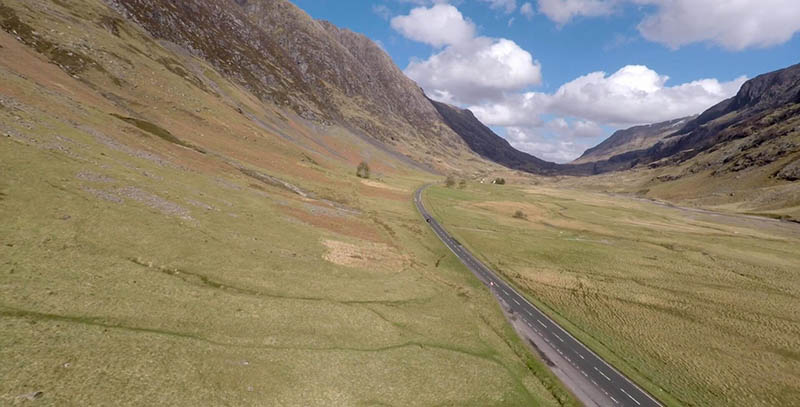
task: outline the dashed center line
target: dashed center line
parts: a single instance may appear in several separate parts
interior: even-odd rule
[[[624,393],[632,400],[638,405],[641,405],[639,401],[637,400],[626,391],[622,388],[619,389]]]
[[[595,370],[599,373],[605,378],[609,381],[611,381],[611,379],[604,373],[596,367],[594,367],[594,371]]]
[[[579,371],[610,399],[617,405],[624,405],[608,392],[611,388],[607,389],[600,385],[584,370],[566,354],[566,350],[558,349],[555,342],[551,342],[550,337],[558,339],[561,343],[565,343],[565,339],[557,333],[548,331],[548,325],[537,317],[544,314],[518,294],[515,290],[501,280],[494,280],[497,278],[490,269],[477,260],[473,255],[454,238],[447,233],[444,228],[432,219],[428,219],[428,222],[436,234],[456,255],[469,268],[482,280],[489,283],[491,289],[496,295],[498,289],[502,291],[506,301],[510,299],[529,315],[530,319],[526,318],[521,318],[524,322],[564,358],[568,362],[574,366],[575,371]],[[419,210],[427,217],[421,198],[421,188],[414,199]],[[616,384],[606,373],[596,366],[592,368],[610,382],[609,386]],[[641,406],[640,402],[624,389],[620,387],[621,391],[637,405]],[[568,349],[583,360],[587,359],[581,352],[572,349]],[[544,329],[540,331],[531,323],[534,319]],[[592,357],[604,362],[585,347],[580,350],[588,351]],[[553,332],[561,328],[557,323],[550,321],[554,325]],[[568,333],[561,329],[563,335]],[[630,383],[636,389],[636,384]],[[583,344],[578,341],[579,346]],[[535,315],[532,311],[537,311]],[[612,369],[610,365],[605,365]],[[650,397],[645,392],[645,396]],[[592,362],[596,361],[590,358]]]

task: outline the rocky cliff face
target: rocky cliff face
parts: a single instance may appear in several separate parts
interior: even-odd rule
[[[467,144],[472,150],[482,157],[510,168],[537,174],[552,174],[560,172],[562,166],[542,160],[536,157],[513,148],[508,141],[497,135],[490,129],[478,120],[471,111],[431,100],[432,104],[443,118],[446,124],[456,132]]]
[[[687,121],[683,119],[646,126],[641,126],[617,132],[610,138],[584,154],[575,164],[593,161],[595,173],[605,172],[644,166],[654,168],[680,165],[687,162],[696,162],[691,171],[695,173],[709,168],[717,173],[733,171],[737,172],[755,166],[764,166],[800,152],[797,126],[800,122],[800,64],[760,76],[746,82],[735,96],[712,107],[695,118]],[[600,154],[608,155],[616,150],[626,150],[602,160],[594,160]],[[652,144],[644,148],[632,149],[635,143]],[[674,127],[682,123],[686,123],[680,127]]]
[[[322,123],[337,122],[394,147],[418,160],[431,162],[441,158],[454,157],[469,151],[463,141],[445,125],[420,88],[400,71],[386,53],[366,37],[335,26],[328,22],[315,20],[286,0],[190,0],[175,2],[164,2],[153,0],[108,1],[113,7],[140,25],[155,37],[176,43],[208,61],[263,100],[290,107],[304,117]]]
[[[627,129],[616,131],[608,138],[596,146],[587,150],[577,159],[573,163],[579,164],[604,160],[617,155],[631,151],[643,149],[650,147],[667,136],[681,129],[688,121],[694,118],[693,116],[652,124],[632,127]]]

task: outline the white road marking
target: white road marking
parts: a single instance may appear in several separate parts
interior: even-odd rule
[[[530,322],[526,321],[526,323],[529,327],[533,328],[532,324]]]
[[[640,402],[633,397],[627,392],[622,388],[619,389],[624,393],[638,405],[641,405]]]
[[[598,386],[597,382],[593,379],[591,379],[591,381],[594,385]]]
[[[562,342],[564,342],[564,340],[557,334],[553,333],[555,337],[561,341]]]
[[[546,328],[546,326],[542,321],[537,319],[537,322],[542,326]]]
[[[563,355],[563,353],[560,349],[556,349],[559,354]]]
[[[605,378],[609,381],[611,381],[611,379],[609,377],[596,367],[592,367]]]
[[[478,264],[478,268],[489,276],[494,277],[492,271],[483,271],[484,269],[487,270],[482,264],[476,262],[475,260],[467,250],[456,243],[454,239],[448,235],[440,225],[431,219],[430,225],[438,237],[445,242],[447,247],[452,250],[461,252],[463,255],[470,256],[468,260],[472,263]],[[417,198],[421,212],[425,212],[424,206],[421,200],[421,189],[418,193]],[[607,366],[611,370],[620,373],[605,361],[595,354],[598,360]],[[642,404],[623,389],[619,388],[638,405]],[[621,377],[635,388],[639,389],[637,385],[625,377]],[[660,406],[662,405],[648,394],[643,392],[644,395]],[[549,343],[550,341],[540,332],[536,328],[532,328]],[[584,349],[590,353],[594,353],[590,349],[586,348],[582,343],[573,337],[580,345],[584,346]],[[593,368],[610,381],[608,377],[596,367]],[[585,358],[581,353],[575,352],[580,358],[585,360]],[[503,288],[502,291],[508,296],[510,293]],[[543,322],[537,319],[537,322],[546,328]],[[588,378],[588,376],[585,371],[581,370],[581,373]],[[525,310],[530,316],[534,316],[529,310]],[[609,395],[611,399],[618,403],[617,400]],[[563,332],[572,337],[570,334],[562,329]],[[608,395],[608,392],[603,389],[603,392]],[[459,258],[463,257],[456,253]],[[451,238],[452,242],[448,242]],[[553,324],[558,327],[555,323]]]
[[[620,404],[619,403],[613,396],[609,396],[613,402],[614,401],[616,404]]]
[[[518,306],[521,305],[516,299],[513,299],[514,303],[516,303]]]
[[[565,356],[565,358],[568,362],[572,363],[571,359],[567,356]]]

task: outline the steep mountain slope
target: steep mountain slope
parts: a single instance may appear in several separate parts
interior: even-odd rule
[[[318,88],[303,81],[301,69],[232,2],[181,2],[137,3],[151,20],[146,30],[99,0],[4,0],[0,5],[0,292],[0,405],[127,405],[574,405],[566,392],[509,328],[497,303],[428,231],[410,203],[415,186],[438,179],[349,121],[348,114],[380,121],[367,107],[355,104],[351,113],[324,104],[345,94],[335,86]],[[415,158],[448,147],[430,133],[411,132],[410,118],[395,115],[400,127],[388,136],[419,143]],[[462,145],[430,159],[439,169],[489,165]],[[373,179],[357,179],[354,169],[364,159],[372,169]],[[176,14],[185,5],[197,13]]]
[[[694,118],[693,116],[663,122],[633,127],[615,132],[608,138],[596,146],[586,150],[579,158],[572,162],[578,164],[603,160],[626,152],[648,148],[660,141],[669,135],[682,128],[688,121]]]
[[[482,157],[510,168],[537,174],[551,174],[559,171],[559,165],[539,159],[529,154],[517,150],[510,145],[508,141],[499,136],[477,119],[471,111],[443,103],[431,100],[432,104],[443,118],[446,124],[458,134],[472,150]]]
[[[687,123],[679,130],[669,135],[649,148],[632,151],[614,156],[612,159],[624,160],[633,163],[651,164],[655,166],[683,162],[705,151],[718,149],[730,142],[742,139],[751,139],[751,143],[738,151],[743,153],[750,148],[760,146],[766,142],[771,145],[777,143],[783,146],[770,156],[771,162],[785,155],[795,152],[797,148],[792,141],[782,139],[795,133],[796,129],[792,125],[797,117],[800,103],[800,64],[781,70],[759,76],[745,83],[734,98],[721,102]],[[732,151],[718,166],[722,169],[725,165],[750,153],[742,155]],[[762,164],[768,163],[761,159]]]
[[[323,123],[341,123],[384,143],[419,161],[447,170],[447,163],[458,161],[470,152],[460,138],[446,127],[421,90],[396,67],[386,53],[365,37],[314,19],[285,0],[192,0],[165,3],[153,0],[114,1],[110,2],[115,8],[139,24],[155,37],[176,43],[205,60],[265,101],[289,107],[305,118]]]
[[[605,169],[608,162],[615,162],[622,168],[627,167],[635,170],[628,174],[610,174],[605,177],[609,182],[589,181],[597,185],[621,184],[611,190],[634,190],[651,197],[701,206],[713,206],[721,209],[800,219],[800,189],[798,169],[800,165],[800,65],[795,65],[784,69],[758,76],[744,84],[737,95],[714,106],[649,148],[631,151],[595,163],[599,169]],[[623,187],[620,179],[626,179]]]

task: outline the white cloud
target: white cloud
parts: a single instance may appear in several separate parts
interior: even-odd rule
[[[520,8],[520,13],[528,19],[530,20],[534,15],[535,13],[532,4],[529,2],[525,2]]]
[[[584,120],[576,120],[571,123],[560,117],[546,123],[546,127],[563,138],[571,139],[582,139],[598,137],[604,135],[604,130],[595,122]]]
[[[542,115],[546,113],[551,102],[550,96],[544,93],[532,92],[505,95],[504,99],[497,102],[470,106],[469,108],[476,116],[480,120],[487,125],[511,127],[538,127],[543,125]]]
[[[800,30],[800,0],[737,0],[733,1],[705,0],[636,0],[638,3],[656,5],[657,12],[646,17],[638,26],[640,32],[646,39],[675,48],[698,42],[711,42],[732,50],[740,50],[753,47],[767,47],[783,43],[791,39],[794,34]]]
[[[515,0],[480,0],[490,4],[491,9],[502,9],[507,14],[513,13],[516,9],[517,5]]]
[[[575,17],[582,16],[599,16],[611,14],[617,1],[613,0],[539,0],[538,3],[540,12],[545,15],[553,21],[561,25],[565,24]]]
[[[746,78],[742,77],[729,82],[720,82],[715,79],[704,79],[673,86],[665,86],[669,76],[661,75],[645,66],[637,65],[628,65],[610,75],[603,72],[594,72],[580,77],[563,85],[552,95],[549,110],[565,115],[587,119],[602,123],[624,125],[658,122],[699,113],[722,100],[735,94]]]
[[[502,101],[470,107],[479,119],[488,125],[507,126],[541,126],[540,116],[547,114],[570,117],[616,127],[658,122],[699,113],[718,102],[734,95],[747,78],[741,77],[728,82],[721,82],[716,79],[703,79],[667,87],[668,77],[660,74],[645,66],[629,65],[610,75],[603,72],[593,72],[566,83],[552,94],[533,92],[506,95]]]
[[[395,17],[391,19],[391,27],[407,38],[416,41],[426,43],[435,47],[458,44],[468,41],[475,36],[475,25],[470,21],[464,18],[457,8],[448,4],[437,4],[429,8],[420,7],[412,9],[409,15]]]
[[[451,46],[423,61],[412,61],[404,71],[408,76],[418,82],[425,90],[435,94],[449,93],[453,100],[460,103],[479,103],[485,100],[500,100],[506,92],[516,91],[541,83],[541,66],[531,55],[511,40],[478,37],[463,43]]]
[[[740,50],[748,48],[773,46],[787,42],[800,30],[800,1],[796,0],[595,0],[538,0],[539,11],[561,26],[576,17],[583,16],[592,17],[612,14],[623,2],[654,7],[653,13],[649,14],[639,23],[638,30],[643,37],[651,41],[663,44],[674,49],[689,44],[703,42],[713,43],[731,50]]]
[[[416,81],[434,98],[453,104],[480,103],[489,100],[500,100],[508,92],[518,91],[541,82],[541,66],[529,53],[510,40],[475,36],[475,26],[463,17],[459,11],[451,5],[438,4],[428,8],[414,8],[409,15],[392,18],[392,27],[407,38],[438,47],[446,47],[426,60],[412,60],[404,71],[408,76]]]
[[[659,122],[700,113],[718,102],[734,95],[747,78],[741,77],[728,82],[721,82],[716,79],[703,79],[668,87],[668,77],[660,74],[645,66],[629,65],[610,75],[603,72],[589,73],[565,84],[552,94],[539,92],[507,93],[502,100],[469,106],[477,118],[487,125],[504,127],[508,139],[514,147],[551,161],[564,162],[577,158],[586,148],[596,144],[606,135],[604,126],[622,128],[634,125]],[[548,116],[557,118],[544,121]]]
[[[539,158],[560,163],[569,162],[580,156],[590,145],[579,142],[574,139],[550,136],[546,137],[540,129],[512,127],[506,129],[506,137],[511,145],[519,150],[527,152]]]

